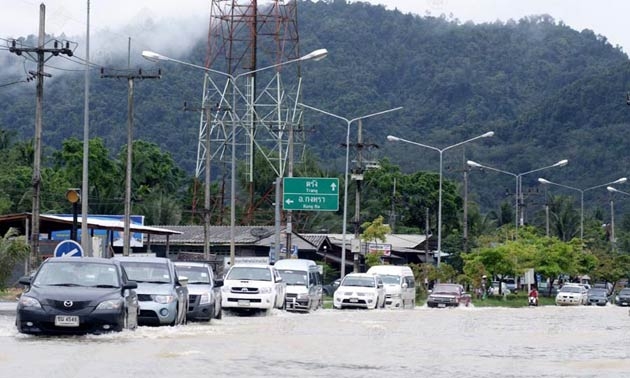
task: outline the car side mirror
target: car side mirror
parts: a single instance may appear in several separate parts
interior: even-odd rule
[[[136,281],[127,281],[127,282],[123,284],[122,288],[123,290],[132,289],[137,289],[138,285]]]
[[[283,281],[282,277],[277,277],[276,282],[282,282]]]
[[[404,290],[405,289],[408,288],[408,284],[405,282],[403,282],[401,286]]]
[[[23,285],[31,285],[31,276],[24,276],[20,278],[18,282]]]
[[[383,286],[383,284],[379,283],[378,285],[377,283],[377,288],[382,288]]]
[[[177,284],[181,286],[187,286],[188,284],[188,277],[178,277]]]

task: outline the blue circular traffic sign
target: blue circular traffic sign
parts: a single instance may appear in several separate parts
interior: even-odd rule
[[[54,257],[83,257],[83,250],[80,244],[75,241],[71,240],[64,240],[59,243],[55,248],[54,253]]]

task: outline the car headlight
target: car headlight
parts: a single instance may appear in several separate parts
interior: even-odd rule
[[[270,294],[272,292],[272,288],[270,287],[262,287],[264,288],[260,288],[260,292],[263,294]]]
[[[109,300],[101,302],[96,308],[96,310],[114,310],[119,309],[123,306],[123,301],[119,299],[117,300]]]
[[[297,299],[304,300],[308,299],[309,297],[309,295],[307,293],[297,294]]]
[[[225,285],[221,287],[222,292],[225,293],[229,293],[231,291],[231,287],[229,286],[225,286]]]
[[[40,303],[37,299],[27,296],[22,295],[20,298],[19,303],[22,307],[30,307],[41,308],[41,304]]]
[[[617,295],[615,298],[616,301],[619,301],[619,297]]]
[[[402,295],[398,293],[396,294],[391,294],[391,298],[400,298],[401,296]]]
[[[203,293],[200,297],[200,304],[206,304],[210,303],[210,293]]]
[[[171,295],[151,295],[152,300],[155,302],[162,304],[167,304],[171,303],[175,301],[175,296]]]

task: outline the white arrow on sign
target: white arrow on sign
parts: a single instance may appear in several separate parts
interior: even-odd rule
[[[291,204],[294,202],[293,200],[289,199],[288,198],[285,202],[290,205]]]
[[[334,192],[336,189],[336,185],[337,184],[333,183],[331,185],[331,190]]]
[[[75,248],[71,250],[62,254],[62,257],[78,255],[79,254],[79,250],[76,248]]]

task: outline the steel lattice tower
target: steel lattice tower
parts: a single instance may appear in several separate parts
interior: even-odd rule
[[[303,146],[304,136],[300,126],[302,115],[298,105],[301,89],[300,62],[270,69],[263,68],[300,57],[297,21],[297,5],[294,1],[288,2],[273,0],[259,4],[257,0],[242,1],[226,0],[211,0],[207,55],[205,65],[209,69],[229,74],[225,75],[209,72],[205,75],[202,100],[203,108],[200,119],[196,167],[196,177],[203,175],[208,153],[212,162],[219,161],[225,163],[231,159],[232,138],[235,138],[236,154],[240,164],[245,164],[250,185],[250,216],[252,208],[255,156],[265,158],[279,178],[292,173],[293,146]],[[210,133],[210,150],[206,148],[206,133]],[[236,78],[233,84],[229,77]],[[236,130],[236,135],[232,135],[232,130]]]

